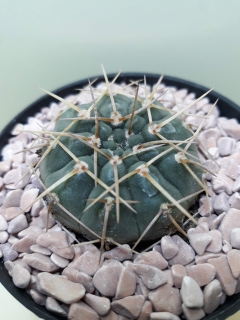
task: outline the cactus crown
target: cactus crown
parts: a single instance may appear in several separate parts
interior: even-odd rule
[[[156,239],[177,229],[186,235],[180,226],[184,216],[196,223],[195,219],[187,212],[189,208],[195,200],[197,195],[205,189],[202,179],[203,168],[199,161],[194,140],[201,128],[194,134],[178,116],[192,105],[179,112],[174,112],[166,108],[158,101],[157,88],[161,81],[161,77],[149,96],[147,93],[143,99],[138,96],[140,82],[130,83],[137,88],[135,96],[111,89],[117,77],[110,83],[103,68],[106,84],[106,88],[100,91],[92,88],[91,82],[86,90],[91,91],[92,103],[76,105],[44,90],[46,92],[67,105],[67,109],[57,116],[54,131],[43,130],[43,135],[48,136],[48,144],[42,148],[42,156],[35,168],[40,168],[41,179],[45,190],[38,198],[46,196],[56,217],[63,225],[80,232],[89,238],[101,242],[102,249],[106,239],[115,244],[124,243],[135,243],[134,247],[142,240]]]

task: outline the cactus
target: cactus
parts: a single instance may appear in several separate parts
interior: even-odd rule
[[[174,112],[165,108],[156,98],[156,89],[161,79],[151,93],[143,99],[138,96],[139,83],[133,83],[136,88],[135,96],[120,92],[113,92],[111,86],[114,82],[110,83],[103,68],[106,84],[106,90],[102,90],[98,98],[94,98],[92,84],[89,82],[89,89],[92,95],[92,103],[76,105],[67,101],[67,109],[59,115],[53,132],[45,130],[43,134],[48,134],[50,143],[42,149],[42,156],[38,164],[40,171],[40,176],[46,190],[42,193],[41,197],[46,196],[56,219],[66,226],[84,235],[90,239],[96,239],[103,244],[106,239],[110,239],[114,243],[135,243],[135,247],[140,240],[153,240],[172,233],[177,229],[184,233],[181,224],[185,216],[196,223],[195,219],[190,215],[188,211],[198,195],[204,188],[201,177],[203,169],[199,161],[196,147],[193,141],[196,136],[179,117],[182,112]],[[61,101],[64,100],[49,92],[48,93]]]

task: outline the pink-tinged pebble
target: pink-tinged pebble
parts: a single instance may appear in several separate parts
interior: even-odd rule
[[[17,250],[15,251],[27,253],[30,252],[30,247],[36,243],[36,240],[28,236],[25,237],[21,239],[17,242],[13,244],[12,249]]]
[[[107,314],[110,310],[111,304],[109,299],[104,297],[99,297],[95,295],[88,293],[87,293],[84,298],[84,302],[88,305],[94,310],[101,316],[103,316]]]
[[[141,264],[135,264],[134,266],[134,270],[142,280],[148,289],[152,290],[157,288],[162,285],[166,283],[167,281],[166,274],[165,276],[164,272],[157,268],[153,266]]]
[[[203,293],[200,287],[195,280],[188,276],[185,276],[183,279],[181,289],[180,291],[182,300],[185,306],[189,308],[199,308],[203,307]]]
[[[103,254],[106,259],[115,259],[121,261],[129,259],[133,258],[132,257],[132,252],[130,246],[126,244],[125,244],[120,247],[117,247],[109,251],[104,252],[104,254]]]
[[[17,217],[18,216],[22,213],[22,210],[18,207],[9,207],[5,209],[1,209],[1,213],[4,218],[8,221],[10,221]]]
[[[201,264],[195,265],[188,267],[187,268],[187,275],[196,281],[200,287],[204,286],[211,282],[215,277],[216,273],[216,271],[214,267],[208,263],[205,263]]]
[[[149,251],[151,252],[146,252],[138,255],[136,259],[134,260],[134,264],[144,264],[153,266],[158,268],[162,270],[166,268],[167,268],[168,264],[167,262],[159,252],[155,251]]]
[[[236,289],[235,290],[235,294],[239,293],[240,291],[240,278],[238,278],[237,283]]]
[[[207,151],[210,157],[214,160],[218,159],[219,157],[219,151],[217,147],[213,147],[208,149],[207,150]]]
[[[111,310],[110,310],[108,314],[105,316],[100,316],[100,320],[119,320],[119,318],[117,314]]]
[[[71,320],[87,320],[85,319],[92,320],[99,320],[99,315],[91,308],[86,304],[83,302],[82,301],[75,303],[71,304],[68,315],[68,319]]]
[[[62,232],[50,232],[41,234],[38,238],[37,241],[38,244],[44,247],[49,247],[64,248],[69,247],[69,244],[67,234],[65,231],[60,231]]]
[[[68,266],[63,270],[62,275],[68,276],[67,277],[68,279],[73,282],[77,282],[76,277],[79,271],[74,267],[70,267]]]
[[[167,284],[170,284],[168,285],[173,286],[173,279],[171,270],[165,270],[162,272],[164,272],[167,279]]]
[[[169,261],[169,265],[173,265],[178,264],[186,265],[193,261],[195,257],[195,254],[191,246],[186,243],[180,236],[176,235],[172,236],[173,241],[175,242],[179,249],[179,251],[175,257],[170,260]]]
[[[179,249],[177,245],[175,243],[170,236],[163,236],[161,240],[161,248],[163,257],[167,260],[172,259],[178,253]]]
[[[69,260],[66,259],[62,257],[57,255],[58,254],[53,253],[50,257],[50,258],[54,263],[55,264],[61,268],[66,268],[69,263]]]
[[[9,235],[6,231],[0,231],[0,243],[2,244],[7,242]]]
[[[182,308],[184,316],[187,320],[198,320],[204,318],[205,314],[204,310],[202,309],[204,308],[192,308],[194,309],[186,307],[185,304],[182,304]]]
[[[239,140],[240,138],[240,126],[237,122],[236,119],[229,119],[219,118],[218,122],[218,126],[220,126],[224,131],[227,135],[237,140]]]
[[[220,231],[216,230],[212,230],[208,233],[212,236],[212,241],[210,243],[206,248],[206,252],[208,252],[217,253],[221,251],[222,247],[222,235]]]
[[[39,190],[35,188],[28,190],[23,193],[21,200],[20,206],[24,212],[28,212],[30,209],[32,204],[37,197],[39,193]]]
[[[0,214],[0,231],[4,231],[8,229],[8,224],[6,220],[2,214]]]
[[[43,200],[41,199],[38,200],[38,201],[34,203],[31,209],[31,215],[35,217],[39,216],[40,211],[44,208],[45,205]]]
[[[232,230],[236,228],[240,228],[240,210],[232,208],[233,209],[230,209],[223,219],[218,229],[222,233],[223,239],[228,241],[230,242]]]
[[[8,160],[2,161],[0,161],[0,176],[1,176],[5,173],[10,170],[12,161],[9,159]]]
[[[25,215],[23,214],[21,214],[12,220],[10,222],[8,226],[8,233],[14,234],[19,232],[27,228],[28,227],[28,223]]]
[[[235,181],[232,187],[232,191],[235,192],[236,192],[240,191],[240,175]]]
[[[138,320],[148,320],[150,316],[150,315],[152,312],[152,305],[150,301],[145,301],[140,314],[138,318]]]
[[[75,266],[78,270],[87,274],[90,276],[94,275],[99,268],[100,266],[99,260],[100,256],[100,252],[97,252],[93,253],[89,251],[85,252],[80,256],[80,257],[75,260],[74,264]]]
[[[4,183],[5,185],[14,184],[18,182],[17,179],[17,171],[19,170],[15,169],[13,169],[9,171],[5,174],[3,180],[4,178]]]
[[[189,241],[192,247],[198,255],[202,255],[205,252],[206,248],[212,240],[212,236],[208,233],[198,233],[194,234],[190,234],[188,235]]]
[[[10,248],[11,249],[5,250],[3,250],[3,261],[14,261],[18,256],[18,252]]]
[[[214,230],[218,228],[218,227],[222,221],[226,214],[226,212],[221,213],[219,216],[214,215],[214,214],[209,217],[209,222],[208,220],[209,228],[210,230]]]
[[[12,245],[20,240],[16,237],[12,235],[10,235],[8,239],[8,243]]]
[[[210,171],[216,174],[218,173],[219,169],[219,168],[218,164],[214,161],[209,159],[210,160],[205,160],[204,163],[203,163],[206,168]],[[206,174],[205,172],[204,176],[207,180],[211,180],[212,178],[212,174],[210,172],[206,171]]]
[[[235,161],[234,159],[231,159],[228,166],[227,166],[225,170],[225,174],[230,178],[234,180],[236,180],[239,174],[239,166]],[[234,186],[235,182],[234,182],[233,187],[234,189]]]
[[[76,246],[78,245],[74,246],[76,245],[72,246],[74,251],[74,257],[73,261],[74,261],[83,254],[83,248],[82,250],[81,246]]]
[[[51,250],[50,250],[47,248],[41,246],[37,244],[33,244],[32,246],[31,244],[30,250],[35,253],[38,253],[49,256],[52,254]]]
[[[19,189],[17,190],[9,191],[7,194],[3,204],[2,209],[8,208],[11,207],[20,207],[20,203],[23,192],[23,191]]]
[[[213,259],[209,259],[208,262],[209,263],[215,267],[216,271],[216,276],[217,278],[220,282],[223,290],[226,294],[227,295],[233,295],[235,291],[237,283],[236,279],[234,278],[231,272],[227,259],[226,255],[221,256],[221,257]]]
[[[18,233],[18,237],[21,238],[28,236],[33,239],[36,240],[37,240],[37,239],[40,235],[44,233],[42,229],[39,227],[33,226],[31,226],[23,230]]]
[[[45,306],[47,297],[46,296],[46,295],[41,294],[38,290],[34,289],[31,289],[30,292],[30,294],[33,300],[38,304],[42,306]]]
[[[21,289],[25,288],[29,285],[30,281],[30,275],[29,271],[22,267],[21,265],[17,264],[13,266],[12,271],[12,276],[14,285]]]
[[[58,248],[54,246],[51,246],[47,249],[49,249],[53,252],[62,257],[66,259],[72,259],[74,256],[74,252],[73,247],[69,246],[71,247],[63,248]]]
[[[207,147],[207,149],[212,148],[216,148],[217,146],[215,137],[209,137],[207,141],[206,149]]]
[[[176,315],[180,315],[182,312],[182,307],[181,305],[182,303],[180,295],[179,289],[172,287],[167,284],[166,284],[154,290],[150,291],[149,295],[148,296],[150,301],[152,302],[154,310],[158,312],[164,311],[172,313]]]
[[[213,190],[218,194],[222,192],[226,192],[229,195],[231,195],[232,191],[233,184],[233,180],[228,177],[225,173],[225,169],[220,169],[217,177],[213,177],[212,180]]]
[[[148,299],[148,295],[150,291],[146,286],[140,277],[139,279],[138,277],[138,281],[137,279],[138,283],[136,288],[136,292],[135,295],[143,295],[145,299]]]
[[[17,189],[23,189],[29,182],[29,180],[31,176],[31,174],[28,167],[25,165],[19,165],[17,169],[16,181],[15,185]]]
[[[46,227],[47,225],[49,229],[53,227],[56,222],[51,213],[49,215],[48,210],[48,209],[49,208],[45,207],[39,212],[39,215],[42,221],[42,223],[46,229]]]
[[[111,307],[113,311],[120,315],[122,315],[128,318],[133,319],[137,319],[140,314],[141,311],[145,300],[143,296],[139,295],[135,295],[137,296],[130,296],[119,300],[113,301]]]
[[[224,192],[222,192],[214,198],[213,204],[213,208],[216,214],[221,214],[223,212],[227,212],[230,208],[228,201],[229,196]]]
[[[199,212],[202,217],[206,217],[211,216],[209,215],[213,213],[213,199],[211,197],[207,197],[205,196],[200,199],[200,203]]]
[[[107,264],[107,265],[101,267],[95,274],[93,278],[93,283],[97,290],[103,295],[109,297],[114,297],[116,293],[117,288],[119,279],[122,271],[123,267],[121,263],[116,261],[117,262],[112,262]]]
[[[232,250],[232,247],[229,241],[225,240],[223,240],[222,252],[226,254]]]
[[[228,201],[231,207],[231,208],[240,209],[240,194],[239,192],[235,192],[232,196],[229,197]]]
[[[62,316],[67,316],[67,313],[66,312],[55,299],[51,297],[47,297],[45,306],[47,310],[48,310],[54,313],[58,314]]]
[[[178,264],[171,266],[171,270],[174,286],[177,288],[181,288],[183,278],[187,275],[186,268],[183,266],[179,264]]]
[[[220,252],[218,253],[210,253],[206,252],[201,256],[196,255],[195,260],[196,264],[201,264],[206,263],[209,259],[221,257],[220,256],[224,254]]]
[[[129,268],[124,267],[121,272],[117,287],[116,292],[115,298],[117,299],[121,299],[125,297],[133,295],[136,289],[136,277],[134,273],[128,269]]]
[[[204,291],[203,289],[204,299],[204,311],[208,314],[212,313],[213,311],[217,309],[217,308],[220,304],[222,296],[222,290],[220,282],[216,279],[215,279],[205,286]]]
[[[94,293],[93,292],[95,289],[94,284],[93,286],[93,281],[92,277],[91,277],[83,272],[78,272],[76,276],[76,282],[81,284],[85,287],[86,291],[86,292],[90,293]]]
[[[222,137],[218,139],[217,143],[220,155],[220,156],[224,157],[229,155],[233,152],[235,148],[236,142],[233,138],[227,137]]]
[[[62,302],[67,304],[71,304],[78,301],[83,297],[85,293],[85,289],[81,284],[72,282],[67,279],[62,277],[62,276],[57,275],[53,275],[49,273],[45,272],[41,272],[43,273],[38,274],[36,283],[38,291],[43,294],[45,294],[54,298]]]
[[[227,255],[228,264],[229,264],[231,271],[234,277],[237,279],[240,277],[240,250],[232,249],[234,250],[229,251]]]
[[[53,263],[49,257],[38,253],[31,253],[33,254],[28,254],[23,257],[23,261],[24,261],[30,266],[40,271],[53,272],[59,270],[59,267]]]

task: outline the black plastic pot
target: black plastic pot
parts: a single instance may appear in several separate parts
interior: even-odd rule
[[[35,303],[25,291],[15,287],[2,261],[0,261],[0,281],[5,288],[21,303],[27,308],[41,318],[47,320],[57,320],[62,318],[50,312],[43,307]],[[16,123],[25,123],[29,116],[34,116],[42,107],[47,106],[52,102],[57,101],[50,96],[44,96],[33,103],[16,116],[2,131],[0,135],[0,150],[8,143],[8,140],[11,136],[10,132],[11,132]],[[213,320],[224,320],[235,313],[240,309],[240,293],[227,298],[226,302],[222,305],[212,314],[205,317],[204,319]],[[213,104],[219,98],[218,105],[222,116],[225,116],[229,118],[236,118],[240,121],[240,109],[236,104],[214,91],[209,93],[208,97]],[[194,92],[198,97],[205,93],[209,89],[200,85],[184,80],[172,77],[165,76],[163,82],[168,86],[173,86],[179,89],[186,88],[190,92]],[[82,88],[88,84],[88,79],[84,79],[56,90],[54,93],[64,98],[68,95],[77,93],[76,89]],[[138,80],[143,78],[143,73],[123,73],[116,82],[118,83],[125,82],[129,83],[129,80]],[[159,78],[159,75],[155,74],[146,74],[147,83],[151,85],[155,84]],[[104,76],[100,76],[89,79],[92,80],[98,78],[94,85],[104,81]],[[112,74],[108,76],[110,81],[116,76]]]

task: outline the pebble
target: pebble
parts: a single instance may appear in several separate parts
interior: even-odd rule
[[[178,264],[171,266],[171,272],[174,286],[177,288],[181,288],[183,278],[187,275],[187,273],[186,268],[182,265]]]
[[[190,243],[192,247],[198,255],[203,255],[204,251],[205,253],[206,248],[212,240],[212,236],[208,233],[201,233],[189,234],[188,232],[188,238]]]
[[[232,247],[230,243],[228,242],[230,241],[224,240],[223,241],[222,252],[226,254],[232,250]]]
[[[0,231],[0,243],[2,244],[7,242],[9,235],[6,231]]]
[[[76,282],[82,284],[85,288],[88,293],[94,293],[92,292],[96,289],[95,288],[93,284],[93,278],[88,275],[82,272],[78,272],[76,276]]]
[[[231,270],[233,276],[237,279],[240,277],[240,250],[233,249],[227,253],[227,260]]]
[[[236,228],[232,229],[231,233],[230,242],[232,247],[236,249],[240,249],[240,228]]]
[[[30,276],[31,278],[29,271],[24,268],[19,264],[15,264],[12,269],[12,277],[14,285],[21,289],[25,288],[29,285],[30,281]]]
[[[97,290],[103,295],[107,297],[113,297],[115,296],[118,284],[118,280],[120,277],[123,267],[121,263],[116,260],[116,261],[111,262],[106,265],[101,267],[94,275],[93,279],[93,283]]]
[[[222,245],[222,235],[220,231],[216,230],[212,230],[208,232],[212,237],[212,241],[210,243],[206,248],[206,252],[208,252],[217,253],[221,251]]]
[[[44,233],[44,232],[40,227],[36,226],[31,226],[23,230],[18,233],[18,237],[21,238],[28,236],[33,239],[36,240],[37,240],[40,235]]]
[[[229,209],[228,213],[225,216],[220,224],[219,228],[218,229],[222,234],[223,239],[228,241],[230,242],[232,230],[236,228],[240,228],[240,210],[232,208],[233,209]]]
[[[152,303],[149,301],[145,301],[140,314],[138,318],[138,320],[149,320],[150,316],[150,315],[152,312]]]
[[[59,267],[53,263],[49,257],[45,255],[43,255],[39,253],[33,253],[29,254],[26,254],[23,258],[24,261],[30,266],[40,271],[49,272],[54,272],[60,269],[59,268]]]
[[[173,265],[178,264],[186,265],[190,263],[194,260],[195,256],[194,250],[191,247],[191,246],[186,243],[180,236],[176,235],[172,236],[172,238],[175,243],[178,246],[179,250],[179,251],[176,256],[169,260],[169,265]]]
[[[8,226],[8,233],[13,234],[17,233],[27,228],[28,227],[28,223],[25,215],[23,214],[21,214],[12,220],[10,222]]]
[[[208,263],[202,263],[204,264],[200,264],[187,267],[187,275],[196,281],[200,287],[204,286],[211,282],[215,277],[216,273],[216,271],[214,267]]]
[[[79,301],[85,294],[85,289],[81,284],[72,282],[67,279],[62,277],[62,276],[57,275],[53,275],[49,273],[45,272],[41,272],[43,273],[38,274],[36,282],[37,288],[40,293],[45,294],[54,298],[64,303],[69,304]]]
[[[229,163],[228,161],[228,165],[225,169],[225,174],[230,178],[234,180],[235,180],[237,179],[239,174],[239,164],[235,163],[235,160],[233,159],[231,159]],[[234,190],[234,187],[235,181],[234,182],[232,190],[233,188]]]
[[[209,259],[208,262],[209,263],[214,266],[216,270],[216,274],[217,278],[220,282],[223,290],[226,294],[227,295],[231,296],[230,295],[234,294],[236,288],[237,282],[237,281],[233,276],[228,263],[226,255],[223,255],[219,257],[214,259]]]
[[[31,209],[31,214],[34,218],[35,217],[39,216],[40,211],[44,208],[45,205],[43,200],[41,199],[40,199],[34,203]]]
[[[69,245],[68,238],[66,232],[62,231],[58,232],[54,231],[56,232],[50,232],[44,233],[39,236],[37,240],[37,244],[41,245],[41,246],[49,248],[54,247],[59,249],[69,247],[70,243]]]
[[[181,307],[182,302],[179,291],[179,289],[169,286],[171,285],[166,284],[158,288],[149,292],[148,299],[152,302],[154,310],[158,312],[164,311],[172,313],[176,315],[180,315],[182,312],[182,305]]]
[[[71,320],[99,320],[99,315],[91,308],[86,304],[83,302],[82,301],[75,303],[71,304],[68,315],[68,319]]]
[[[178,253],[179,249],[177,245],[175,243],[170,236],[163,236],[161,240],[161,248],[163,257],[167,260],[172,259]]]
[[[95,252],[93,253],[89,251],[85,251],[80,257],[75,260],[74,264],[75,266],[78,270],[87,274],[90,276],[93,276],[99,268],[100,266],[99,262],[100,254],[99,252]]]
[[[217,177],[213,177],[212,180],[212,186],[215,193],[220,194],[221,192],[225,192],[229,195],[231,195],[232,191],[233,184],[233,180],[228,177],[225,173],[225,169],[220,169]]]
[[[137,319],[140,314],[141,311],[145,300],[143,296],[139,295],[135,296],[131,296],[118,300],[112,302],[111,307],[113,311],[120,315],[122,315],[128,318],[133,319]]]
[[[121,299],[125,297],[133,295],[136,289],[136,277],[134,273],[126,267],[124,267],[121,272],[117,287],[116,292],[115,298],[117,299]]]
[[[6,261],[14,261],[18,256],[18,252],[10,248],[11,249],[3,250],[3,260]]]
[[[11,162],[12,162],[9,158],[8,160],[2,161],[0,161],[0,176],[1,176],[5,173],[10,170],[11,166]]]
[[[47,297],[45,305],[46,309],[50,311],[60,315],[63,316],[67,316],[67,313],[66,312],[55,299],[51,297]]]
[[[233,152],[235,148],[236,143],[235,139],[227,137],[220,137],[217,142],[218,147],[220,156],[223,157],[227,156],[233,153]]]
[[[240,175],[234,182],[234,183],[232,187],[232,191],[235,192],[236,192],[240,191]]]
[[[219,215],[220,214],[223,212],[227,212],[230,208],[230,206],[228,202],[228,197],[226,193],[224,192],[223,192],[216,196],[213,202],[213,208],[215,213]]]
[[[50,258],[53,262],[53,263],[61,268],[63,268],[67,267],[68,263],[69,265],[69,260],[66,259],[54,253],[50,256]]]
[[[31,289],[30,292],[30,294],[33,300],[38,304],[42,306],[45,306],[47,297],[35,289]]]
[[[49,208],[45,207],[39,212],[39,215],[42,221],[42,223],[44,227],[44,228],[48,227],[48,229],[52,228],[56,222],[52,215],[48,213],[48,209]],[[58,227],[60,232],[63,232],[59,226],[56,227]],[[50,229],[49,232],[51,231]]]
[[[138,264],[134,265],[134,270],[142,280],[143,282],[149,290],[151,290],[155,289],[160,286],[166,283],[167,281],[166,274],[165,276],[164,272],[153,266],[141,264]]]
[[[38,253],[49,256],[52,254],[51,250],[50,250],[47,248],[41,246],[37,244],[33,244],[30,248],[31,251],[35,253]]]
[[[4,231],[8,229],[8,224],[6,220],[2,215],[1,213],[0,215],[0,231]]]
[[[104,297],[99,297],[95,295],[88,293],[84,296],[84,302],[97,312],[100,316],[104,316],[107,315],[110,310],[111,304],[109,299]]]
[[[22,213],[22,210],[18,207],[9,207],[5,209],[1,209],[1,212],[2,216],[7,220],[5,221],[10,221],[17,217],[18,216]]]
[[[181,319],[177,316],[171,313],[167,312],[154,312],[150,314],[150,320],[179,320]]]
[[[188,276],[186,276],[183,278],[181,290],[180,291],[182,300],[185,306],[189,308],[202,308],[203,306],[203,293],[200,287],[196,281],[190,277]]]
[[[144,264],[153,266],[160,269],[161,270],[166,269],[168,265],[168,263],[158,251],[149,251],[151,252],[146,252],[138,255],[136,259],[134,260],[134,264]]]
[[[216,310],[217,308],[220,304],[222,296],[222,290],[220,282],[216,279],[215,279],[205,286],[203,291],[204,299],[204,309],[205,313],[209,314]]]
[[[100,316],[100,320],[119,320],[119,318],[117,314],[111,310],[110,311],[106,316]],[[143,319],[141,320],[146,320],[144,319]]]
[[[30,252],[30,247],[36,243],[35,239],[30,238],[32,237],[27,236],[23,238],[16,242],[12,245],[12,249],[13,249],[19,252],[28,253]]]
[[[203,309],[201,308],[194,308],[194,309],[186,307],[183,303],[182,308],[183,312],[186,319],[189,320],[198,320],[202,319],[205,315],[205,313]]]
[[[204,196],[200,199],[200,203],[199,212],[202,217],[206,217],[210,216],[213,212],[213,199],[209,197]]]
[[[103,256],[107,259],[115,259],[121,261],[122,261],[133,258],[132,257],[132,252],[130,246],[126,244],[125,244],[121,246],[108,251],[104,252]]]
[[[23,192],[24,191],[20,190],[21,189],[17,190],[9,191],[6,196],[2,207],[1,209],[5,209],[11,207],[20,207],[20,203]]]
[[[211,230],[217,229],[220,224],[225,216],[226,214],[226,212],[224,212],[222,213],[218,216],[214,214],[211,215],[208,220],[209,228]]]
[[[21,198],[20,207],[24,212],[28,212],[30,209],[34,201],[37,197],[39,193],[39,189],[35,188],[33,188],[24,192]]]
[[[231,208],[240,209],[240,196],[239,192],[235,192],[232,196],[229,197],[228,201],[231,207]]]

